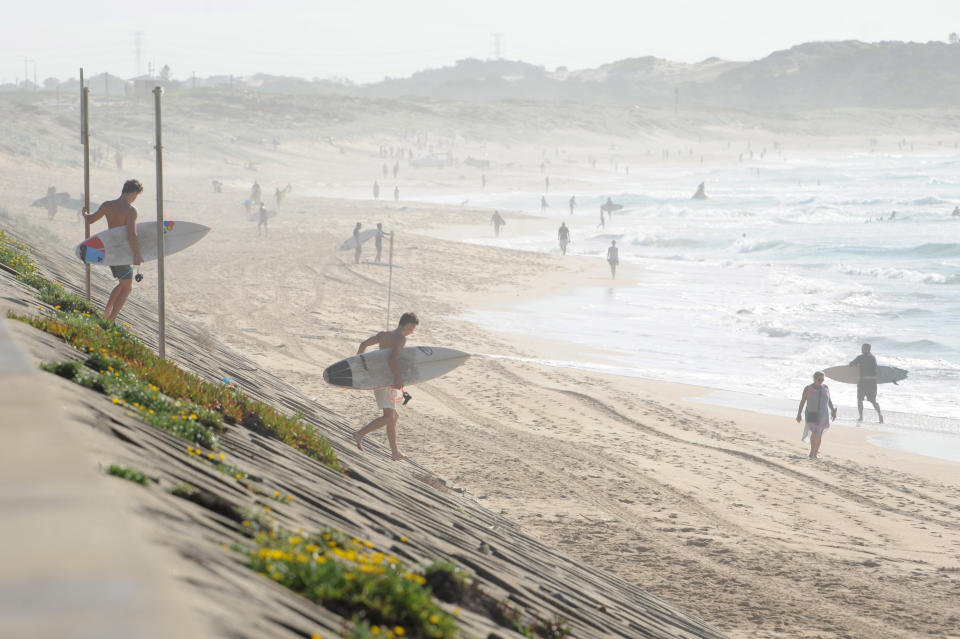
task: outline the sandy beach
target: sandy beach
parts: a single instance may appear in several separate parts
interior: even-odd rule
[[[566,343],[531,339],[466,320],[467,313],[575,287],[644,287],[644,271],[626,266],[613,282],[603,260],[528,252],[457,242],[463,228],[489,227],[489,210],[401,201],[347,199],[365,197],[383,159],[376,156],[379,130],[347,131],[346,155],[327,145],[289,142],[275,152],[251,143],[229,156],[201,137],[214,135],[206,129],[192,145],[172,148],[165,178],[168,212],[215,228],[202,244],[167,260],[167,310],[189,323],[197,344],[221,342],[358,428],[377,415],[370,393],[337,390],[324,384],[320,373],[331,362],[353,354],[362,339],[393,324],[402,311],[415,310],[423,320],[410,344],[451,346],[475,354],[466,365],[443,377],[411,388],[414,399],[401,413],[400,448],[419,465],[479,505],[510,520],[549,547],[616,576],[701,618],[732,637],[959,637],[960,631],[960,473],[956,464],[870,445],[871,430],[835,427],[825,434],[821,460],[809,460],[799,425],[792,420],[688,401],[711,389],[565,369],[536,361],[573,359]],[[83,232],[72,213],[62,212],[49,224],[43,211],[26,207],[51,184],[77,183],[79,169],[0,153],[5,209],[48,229],[50,246],[73,247]],[[360,265],[338,248],[358,220],[368,229],[379,223],[396,232],[390,315],[386,309],[389,268],[373,262],[373,242],[366,245]],[[128,157],[124,173],[102,167],[94,173],[95,200],[114,197],[126,176],[139,176],[147,189],[138,205],[145,219],[154,213],[153,166],[147,151]],[[462,169],[413,172],[404,165],[402,192],[460,193],[477,176]],[[262,238],[241,205],[255,177],[267,196],[287,182],[295,186]],[[494,178],[505,184],[537,184],[538,145],[496,149],[499,168]],[[554,235],[566,212],[546,220],[508,211],[506,233],[520,227]],[[147,263],[132,299],[146,308],[154,302],[155,266]],[[572,188],[591,179],[581,168],[557,166],[556,188]],[[583,158],[607,140],[582,134],[591,143],[568,153]],[[258,171],[242,171],[238,158],[257,155]],[[363,455],[387,458],[386,447],[372,446]],[[214,194],[209,181],[222,178],[225,192]],[[413,473],[415,467],[401,462],[390,472]],[[594,219],[591,211],[573,216],[578,225]],[[349,446],[345,432],[335,432],[339,446]],[[798,395],[807,379],[798,372]]]

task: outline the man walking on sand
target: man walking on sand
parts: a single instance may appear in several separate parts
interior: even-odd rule
[[[144,188],[138,180],[132,179],[124,183],[121,196],[116,200],[104,202],[95,213],[89,214],[86,210],[82,211],[85,224],[90,225],[105,216],[109,229],[126,226],[128,242],[134,257],[134,265],[139,265],[143,262],[136,233],[137,211],[132,205]],[[103,313],[105,319],[111,322],[115,320],[132,290],[133,268],[130,264],[120,266],[110,266],[113,276],[119,280],[117,285],[111,293]]]
[[[418,326],[419,320],[415,313],[407,312],[402,315],[395,330],[378,332],[361,343],[358,349],[358,354],[364,353],[367,348],[376,344],[381,349],[390,349],[388,364],[393,374],[394,382],[392,386],[376,389],[374,393],[378,406],[384,413],[352,435],[359,449],[363,450],[362,441],[365,436],[381,427],[385,427],[393,461],[407,459],[397,447],[396,429],[399,416],[398,411],[400,406],[406,403],[403,390],[403,380],[399,372],[398,357],[406,343],[406,339]]]
[[[858,422],[863,422],[863,400],[867,399],[874,407],[878,415],[879,423],[885,423],[878,403],[876,399],[877,391],[877,360],[871,353],[871,344],[865,342],[862,346],[862,353],[850,362],[850,366],[859,366],[859,379],[857,385],[857,403],[859,415]]]

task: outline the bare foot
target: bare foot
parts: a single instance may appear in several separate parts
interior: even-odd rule
[[[399,461],[409,459],[408,456],[402,454],[398,451],[394,453],[393,452],[392,459],[394,461]]]
[[[359,434],[359,432],[354,432],[353,434],[353,438],[358,446],[359,450],[363,451],[362,442],[362,438]]]

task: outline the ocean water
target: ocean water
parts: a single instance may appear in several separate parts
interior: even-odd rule
[[[571,192],[548,193],[549,218],[569,225],[573,241],[567,253],[596,257],[598,273],[609,273],[604,257],[611,240],[617,240],[621,258],[643,268],[635,287],[584,287],[518,303],[510,308],[470,313],[469,319],[498,326],[502,330],[560,340],[572,344],[564,366],[597,366],[578,357],[576,345],[604,351],[603,369],[618,373],[699,385],[733,393],[750,409],[751,397],[795,403],[815,370],[847,363],[859,354],[861,342],[871,342],[879,363],[909,369],[909,378],[898,385],[881,385],[878,399],[890,423],[879,443],[960,460],[960,218],[950,214],[960,199],[960,153],[938,155],[853,155],[763,164],[746,164],[699,172],[670,166],[599,178],[592,192],[575,192],[579,207],[571,217],[566,206]],[[510,210],[539,215],[539,192],[522,193],[466,193],[428,199],[500,209],[509,221]],[[533,236],[513,236],[509,224],[499,239],[481,230],[464,241],[536,251],[558,252],[555,233]],[[856,420],[855,386],[828,381],[844,423]],[[603,228],[598,228],[600,205],[609,196],[625,207]],[[689,199],[699,181],[706,181],[707,201]],[[934,434],[938,445],[910,446],[911,431],[917,441]],[[875,411],[865,405],[866,423],[875,422]]]

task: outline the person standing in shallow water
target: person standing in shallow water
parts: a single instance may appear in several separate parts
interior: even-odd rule
[[[863,421],[863,400],[867,399],[876,410],[880,424],[884,424],[884,419],[877,401],[877,362],[875,356],[871,354],[871,344],[863,343],[861,350],[861,354],[850,362],[850,366],[857,366],[859,370],[859,379],[857,385],[857,403],[859,416],[858,423]]]
[[[499,237],[501,227],[507,224],[503,217],[498,213],[500,212],[496,210],[491,218],[491,222],[494,227],[495,233],[495,237]]]
[[[619,263],[618,249],[616,245],[616,241],[612,240],[607,252],[607,260],[611,270],[611,275],[614,279],[616,270]]]
[[[824,383],[824,373],[818,371],[813,374],[813,383],[804,388],[796,419],[797,423],[805,422],[805,434],[808,430],[810,434],[810,449],[809,458],[818,459],[823,434],[829,427],[831,419],[836,420],[837,410],[832,403],[828,387]],[[803,409],[806,403],[806,410]]]
[[[562,255],[566,255],[567,247],[570,241],[570,233],[569,229],[563,221],[558,230],[558,239],[559,245],[561,249]]]
[[[361,343],[358,349],[358,354],[362,354],[368,348],[376,344],[381,349],[390,349],[388,364],[394,376],[394,382],[390,387],[376,389],[374,393],[378,406],[383,411],[383,415],[375,419],[353,434],[354,440],[361,451],[364,437],[375,430],[385,427],[394,462],[406,459],[397,446],[397,426],[399,415],[398,410],[404,403],[403,380],[399,371],[398,357],[406,342],[406,338],[411,335],[420,323],[416,313],[408,312],[402,315],[395,330],[378,332]]]

